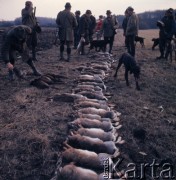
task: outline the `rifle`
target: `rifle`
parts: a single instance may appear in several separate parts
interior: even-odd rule
[[[36,7],[34,7],[34,16],[35,18],[36,11]]]
[[[38,23],[36,21],[36,24],[34,28],[37,33],[41,33],[42,30]],[[34,7],[34,16],[36,20],[36,7]]]

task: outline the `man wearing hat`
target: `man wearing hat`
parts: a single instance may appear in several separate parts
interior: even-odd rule
[[[34,7],[33,9],[33,3],[30,1],[26,1],[25,3],[25,7],[26,8],[22,9],[21,13],[22,17],[22,24],[28,26],[32,29],[32,35],[28,40],[27,45],[28,43],[28,46],[32,48],[32,56],[33,60],[37,61],[36,54],[37,38],[37,33],[40,33],[41,31],[41,29],[38,22],[37,21],[36,16],[35,18],[35,13],[33,11]]]
[[[78,44],[80,40],[79,30],[80,16],[81,13],[78,9],[75,13],[76,21],[77,19],[78,26],[74,28],[74,49],[77,49]]]
[[[65,60],[63,55],[64,51],[64,45],[66,42],[67,50],[67,61],[71,60],[70,59],[71,53],[71,45],[74,39],[74,29],[77,25],[77,21],[74,15],[71,11],[71,5],[68,1],[65,5],[65,10],[59,12],[57,16],[56,22],[59,28],[59,32],[60,46],[60,60]]]
[[[88,45],[90,41],[89,37],[90,31],[90,27],[91,21],[90,17],[92,13],[90,10],[86,10],[86,13],[81,16],[80,21],[79,30],[80,36],[84,38],[85,40],[86,41],[82,43],[81,50],[81,55],[84,55],[85,53],[84,47],[87,43]]]
[[[102,28],[104,36],[104,39],[106,42],[107,45],[109,42],[109,53],[111,53],[113,45],[115,33],[115,29],[116,29],[118,24],[117,23],[116,19],[111,15],[111,11],[109,10],[106,11],[107,16],[104,20],[103,23]]]
[[[125,34],[127,46],[128,52],[130,54],[134,57],[135,55],[135,36],[138,35],[138,18],[134,11],[134,10],[131,6],[127,8],[128,20],[126,28],[126,30]]]
[[[41,75],[37,70],[33,63],[32,59],[29,54],[29,49],[26,43],[27,41],[27,37],[32,34],[32,30],[30,27],[23,25],[18,25],[20,26],[15,26],[10,29],[5,33],[2,46],[1,52],[3,61],[4,61],[8,69],[9,73],[9,80],[13,80],[14,78],[14,73],[15,71],[18,76],[18,77],[22,78],[22,74],[19,72],[15,66],[15,62],[17,58],[16,56],[16,52],[19,52],[22,56],[22,60],[24,61],[32,68],[34,75],[38,76]]]

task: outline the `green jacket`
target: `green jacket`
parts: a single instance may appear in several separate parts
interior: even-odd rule
[[[22,24],[25,25],[30,26],[28,27],[34,28],[37,22],[37,20],[33,12],[34,11],[29,9],[28,11],[25,7],[24,10],[23,8],[21,12],[22,18]]]
[[[126,34],[125,32],[126,36],[131,35],[136,35],[134,36],[138,35],[138,18],[136,14],[134,12],[128,19],[126,30]]]
[[[74,33],[74,29],[78,24],[76,18],[74,14],[66,10],[62,10],[64,11],[60,11],[57,16],[56,22],[59,28],[59,37],[61,41],[73,41]]]
[[[13,58],[15,59],[14,55],[15,51],[17,51],[21,53],[24,51],[24,47],[26,47],[26,43],[28,35],[32,33],[32,29],[27,26],[23,25],[18,25],[20,26],[15,26],[10,29],[6,32],[4,36],[2,45],[1,50],[2,58],[3,60],[6,64],[10,62],[11,58]]]

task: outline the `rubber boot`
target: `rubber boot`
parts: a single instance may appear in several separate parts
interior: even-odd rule
[[[41,76],[41,74],[36,68],[32,60],[33,59],[29,59],[27,62],[27,63],[31,68],[33,70],[33,74],[36,76]]]
[[[36,59],[36,54],[35,47],[32,47],[32,58],[34,61],[38,61],[37,57]]]
[[[65,60],[64,56],[63,55],[64,50],[64,46],[65,45],[61,44],[60,49],[60,60]]]
[[[13,70],[9,70],[8,77],[9,80],[12,81],[14,80],[14,74]]]
[[[81,55],[85,55],[84,47],[84,43],[81,47]]]
[[[67,60],[69,63],[71,56],[71,48],[67,48]]]

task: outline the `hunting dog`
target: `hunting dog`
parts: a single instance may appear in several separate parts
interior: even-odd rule
[[[116,69],[116,73],[115,71],[114,77],[117,77],[117,73],[119,68],[120,68],[123,63],[125,67],[125,75],[126,85],[129,86],[128,76],[128,72],[130,72],[131,75],[133,72],[136,84],[136,89],[139,90],[140,90],[140,88],[138,82],[140,74],[140,67],[137,65],[135,60],[134,57],[127,53],[123,53],[119,60],[117,68]]]
[[[138,41],[141,45],[141,47],[145,47],[144,42],[144,40],[145,38],[137,36],[135,36],[135,43],[137,44]]]
[[[90,42],[89,53],[90,51],[91,50],[95,48],[95,49],[98,53],[101,49],[104,53],[105,52],[106,44],[109,43],[104,40],[92,40],[94,41]]]
[[[152,39],[153,43],[152,50],[154,50],[157,45],[158,47],[159,43],[159,38],[154,38]]]

